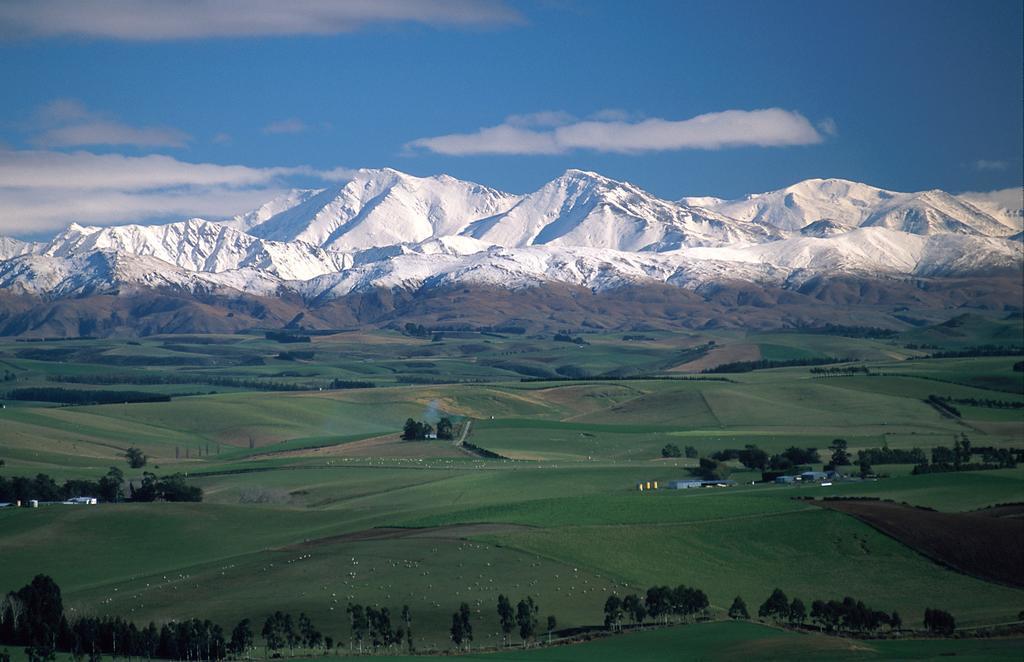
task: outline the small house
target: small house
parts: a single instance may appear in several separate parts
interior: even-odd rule
[[[78,496],[69,499],[63,503],[73,505],[97,505],[98,501],[97,497],[82,496]]]
[[[775,477],[774,482],[777,484],[793,484],[800,480],[799,476],[785,475]]]

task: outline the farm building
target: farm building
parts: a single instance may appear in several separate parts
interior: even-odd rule
[[[777,484],[793,484],[800,480],[799,476],[787,475],[783,475],[775,478],[774,481]]]
[[[97,497],[82,496],[78,496],[67,500],[63,503],[70,505],[97,505],[98,501]]]
[[[836,474],[834,471],[821,472],[817,471],[808,471],[800,474],[800,479],[803,481],[819,481],[830,480],[834,478]]]
[[[728,487],[733,486],[737,483],[732,480],[705,480],[690,479],[686,480],[680,480],[670,481],[667,485],[668,489],[687,489],[707,487]]]

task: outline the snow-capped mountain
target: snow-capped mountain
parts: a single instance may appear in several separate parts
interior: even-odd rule
[[[629,251],[654,251],[673,250],[685,246],[718,245],[742,242],[759,242],[782,238],[778,232],[758,222],[738,223],[715,213],[662,200],[629,183],[615,181],[591,172],[570,170],[537,191],[526,196],[506,212],[477,221],[467,228],[464,234],[499,245],[519,247],[539,245],[593,247]]]
[[[301,241],[337,251],[350,251],[406,243],[415,243],[438,237],[457,235],[471,222],[502,212],[517,203],[517,196],[444,175],[423,178],[415,177],[390,169],[357,171],[353,179],[340,188],[295,192],[256,211],[232,219],[231,225],[254,236],[279,241]]]
[[[1013,228],[1002,223],[995,217],[968,201],[938,190],[909,193],[899,193],[841,179],[810,179],[776,191],[750,195],[738,200],[725,201],[709,205],[710,209],[737,220],[766,223],[786,231],[794,232],[822,219],[850,226],[882,227],[920,235],[953,233],[992,236],[1005,236],[1013,233]]]
[[[285,280],[306,280],[322,274],[339,271],[351,265],[352,260],[350,256],[299,241],[285,242],[268,241],[233,229],[225,225],[197,219],[154,226],[127,225],[104,228],[72,225],[39,251],[43,255],[51,257],[74,257],[102,251],[135,256],[151,256],[161,261],[190,271],[216,273],[245,268],[257,269]]]
[[[190,220],[156,226],[69,227],[45,245],[0,239],[0,290],[53,298],[154,289],[206,294],[282,296],[313,302],[381,288],[400,288],[411,291],[466,284],[513,288],[556,282],[601,291],[629,284],[657,283],[693,289],[724,281],[742,281],[790,288],[815,277],[851,276],[880,279],[934,278],[1020,272],[1024,251],[1006,201],[966,195],[959,198],[940,191],[897,193],[843,180],[807,180],[782,190],[729,201],[706,197],[667,202],[631,184],[572,169],[529,195],[512,195],[446,176],[420,178],[385,169],[357,171],[344,186],[317,190],[296,190],[227,221]]]

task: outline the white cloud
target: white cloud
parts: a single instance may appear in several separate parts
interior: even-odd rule
[[[564,125],[576,121],[576,118],[572,115],[563,111],[543,111],[535,113],[511,115],[506,118],[505,124],[513,126],[526,127],[552,127]]]
[[[268,134],[292,134],[304,132],[308,128],[302,120],[295,118],[291,118],[274,122],[263,127],[262,132]]]
[[[975,170],[983,171],[1004,170],[1008,168],[1010,164],[1006,161],[1000,160],[993,160],[979,159],[971,164]]]
[[[442,154],[456,156],[483,154],[556,154],[578,149],[620,153],[632,153],[692,149],[712,150],[733,147],[755,146],[766,147],[816,144],[823,141],[822,136],[804,116],[796,112],[775,108],[749,111],[733,110],[704,114],[685,120],[670,120],[651,118],[638,121],[614,119],[575,121],[540,131],[509,120],[500,125],[481,129],[473,133],[448,135],[418,139],[406,144],[407,149],[418,148]],[[604,117],[619,117],[605,112]],[[513,116],[513,120],[525,116]]]
[[[36,36],[40,37],[69,36],[131,40],[160,40],[299,35],[329,35],[354,31],[369,24],[407,22],[443,26],[475,26],[522,23],[520,14],[500,0],[248,0],[197,0],[186,2],[151,0],[6,0],[0,4],[0,35],[12,37]]]
[[[75,147],[104,145],[146,147],[183,147],[192,139],[186,132],[166,127],[134,127],[115,120],[102,113],[92,111],[79,101],[72,99],[57,99],[37,109],[29,128],[36,133],[30,138],[30,142],[37,147]]]
[[[32,144],[41,147],[70,147],[103,145],[147,147],[184,147],[190,139],[188,134],[176,129],[157,127],[147,127],[137,128],[116,122],[102,121],[94,121],[46,130],[32,138]]]
[[[958,194],[958,196],[972,202],[978,203],[978,202],[992,206],[1010,210],[1024,209],[1024,187],[1016,187],[985,192],[977,192],[969,191]]]
[[[816,124],[817,128],[827,135],[832,136],[836,136],[838,133],[838,127],[836,122],[833,118],[829,117],[821,120]]]
[[[255,207],[294,184],[306,186],[349,179],[353,171],[343,168],[320,170],[307,166],[264,168],[184,162],[165,155],[130,156],[84,152],[12,151],[0,151],[0,234],[34,234],[62,227],[73,221],[98,224],[188,216],[223,217]]]

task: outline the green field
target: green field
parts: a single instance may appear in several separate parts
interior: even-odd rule
[[[959,405],[960,417],[945,415],[924,401],[930,396],[1021,403],[1024,396],[1015,356],[931,359],[907,344],[926,343],[951,350],[1007,340],[1006,321],[969,322],[908,332],[905,337],[874,339],[798,333],[650,334],[648,340],[626,342],[612,334],[586,334],[587,345],[493,333],[431,341],[391,332],[355,332],[316,337],[308,344],[279,344],[256,335],[36,342],[0,341],[0,393],[27,386],[171,393],[171,402],[76,406],[9,400],[0,412],[0,475],[96,479],[115,464],[138,487],[143,469],[128,469],[122,454],[131,445],[148,455],[146,470],[162,475],[181,472],[206,495],[202,504],[130,503],[0,510],[0,588],[17,589],[39,572],[55,577],[73,614],[120,615],[140,623],[209,617],[229,629],[243,617],[258,623],[271,611],[305,612],[338,641],[348,641],[347,602],[412,608],[420,649],[446,651],[451,613],[464,600],[473,609],[478,645],[497,645],[496,595],[531,596],[566,629],[600,626],[605,597],[643,591],[652,584],[699,586],[710,596],[712,619],[719,619],[737,594],[754,610],[776,586],[806,601],[853,596],[878,609],[901,612],[907,628],[920,629],[925,607],[946,608],[963,628],[1013,622],[1024,607],[1024,591],[949,571],[854,518],[792,499],[796,496],[875,496],[956,513],[1024,499],[1024,468],[911,476],[909,464],[875,467],[881,479],[837,481],[829,487],[750,484],[761,476],[732,462],[735,488],[637,493],[635,482],[688,478],[696,458],[661,458],[664,445],[692,446],[701,455],[753,443],[773,454],[792,446],[816,448],[825,462],[833,439],[847,439],[851,453],[871,447],[932,449],[966,433],[976,447],[1024,447],[1024,408]],[[658,659],[684,645],[707,659],[770,658],[784,654],[879,659],[916,659],[949,654],[990,660],[1019,650],[1019,641],[856,641],[739,623],[712,622],[545,650],[480,655],[487,659]],[[674,370],[710,339],[725,355],[730,345],[755,346],[765,360],[847,357],[868,368],[869,375],[823,377],[799,366],[706,376]],[[397,438],[405,419],[445,415],[468,427],[467,441],[505,459],[486,459],[447,441],[409,442]],[[567,364],[591,375],[649,377],[613,380],[520,381],[562,375]],[[329,388],[334,379],[372,382],[376,388]],[[279,358],[289,351],[313,352],[312,358]]]

